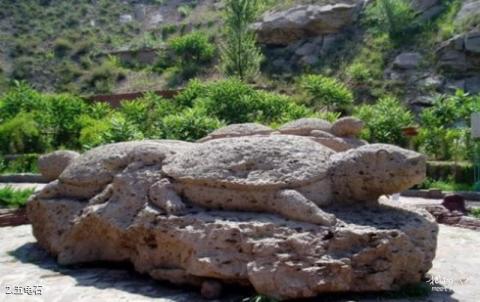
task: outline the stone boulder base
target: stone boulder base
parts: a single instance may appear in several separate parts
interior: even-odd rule
[[[90,150],[70,164],[60,176],[31,198],[27,206],[27,214],[39,244],[57,258],[60,264],[71,264],[102,261],[129,261],[138,272],[177,284],[191,284],[201,287],[205,296],[215,296],[223,282],[254,287],[258,293],[282,300],[311,297],[322,293],[394,290],[405,284],[418,282],[431,267],[436,248],[437,226],[432,216],[423,210],[400,208],[374,202],[369,204],[353,199],[355,191],[348,191],[352,199],[335,201],[321,206],[321,211],[336,218],[331,224],[302,222],[305,218],[287,219],[285,213],[255,211],[255,205],[235,211],[230,207],[236,198],[247,198],[246,190],[260,190],[276,187],[301,190],[299,181],[315,181],[323,186],[303,187],[304,194],[321,199],[328,196],[328,177],[323,171],[328,156],[340,158],[337,174],[331,176],[338,190],[351,189],[352,183],[377,197],[383,192],[398,191],[376,181],[389,178],[389,184],[395,182],[403,187],[422,178],[420,168],[424,165],[420,154],[386,145],[371,145],[352,150],[345,154],[336,153],[303,137],[281,135],[269,137],[232,138],[197,144],[170,141],[148,141],[111,144]],[[152,197],[165,198],[164,204],[176,205],[179,201],[170,189],[177,185],[185,207],[180,213],[156,204]],[[230,174],[230,182],[221,183],[217,177],[206,178],[216,164]],[[381,170],[386,173],[391,168],[400,174],[386,177],[381,174],[365,175],[362,187],[352,179],[362,179],[361,174]],[[263,172],[267,175],[257,180],[271,179],[271,183],[235,185],[237,180],[252,180]],[[290,190],[290,194],[281,195],[296,207],[306,201]],[[202,185],[200,193],[185,196],[190,179]],[[160,178],[166,180],[166,174],[173,184],[164,186],[161,195],[152,194]],[[215,158],[216,153],[208,154],[208,146],[215,147],[222,157],[206,166],[198,163]],[[189,161],[194,166],[207,167],[206,172],[196,176],[197,170],[188,171]],[[259,204],[268,202],[267,194],[240,204],[245,206],[249,201]],[[215,194],[217,188],[231,188],[230,201],[227,195]],[[200,195],[209,197],[205,204],[192,202]],[[301,172],[315,175],[305,178],[294,176]],[[285,152],[291,152],[290,157],[274,156]],[[215,208],[209,207],[209,203],[219,203]],[[373,156],[367,163],[365,154]],[[262,152],[270,155],[261,160]],[[261,145],[255,148],[255,141]]]
[[[351,291],[355,292],[393,290],[407,283],[419,282],[423,274],[429,270],[435,254],[437,227],[431,216],[422,210],[412,210],[383,206],[377,208],[354,206],[347,209],[333,206],[327,210],[339,217],[337,225],[331,228],[285,220],[275,216],[266,214],[213,211],[206,212],[199,208],[191,207],[184,216],[169,216],[138,201],[117,200],[100,205],[90,205],[74,200],[35,200],[29,204],[29,217],[33,224],[34,233],[41,245],[55,255],[61,264],[71,264],[98,261],[131,261],[138,272],[150,274],[153,278],[179,284],[191,284],[199,286],[204,282],[214,280],[253,286],[257,292],[279,299],[310,297],[322,293]],[[130,221],[125,220],[135,208],[136,212]]]

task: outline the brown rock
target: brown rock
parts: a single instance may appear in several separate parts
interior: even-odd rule
[[[337,33],[347,26],[353,23],[356,19],[358,6],[363,2],[359,0],[357,4],[352,4],[342,3],[322,5],[300,5],[284,11],[274,12],[267,12],[262,18],[262,20],[254,25],[257,34],[257,38],[260,43],[282,45],[286,45],[301,39],[327,34]]]
[[[332,125],[331,132],[336,136],[341,137],[354,138],[358,137],[364,126],[364,122],[357,118],[351,117],[343,117],[338,120]]]
[[[449,195],[444,198],[442,204],[442,205],[450,211],[458,211],[464,213],[466,213],[467,210],[465,206],[465,201],[463,197],[462,196],[453,194],[454,195]]]

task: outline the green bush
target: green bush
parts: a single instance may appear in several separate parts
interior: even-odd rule
[[[77,121],[79,116],[87,112],[88,106],[82,99],[68,94],[56,94],[58,95],[47,96],[48,107],[46,110],[49,117],[48,122],[50,126],[48,129],[52,136],[53,147],[58,148],[62,146],[75,149],[79,148],[79,144],[77,139],[80,133],[81,127],[80,123]]]
[[[144,138],[143,134],[136,125],[129,121],[121,113],[117,112],[101,119],[95,119],[85,115],[80,117],[79,121],[82,125],[82,129],[80,133],[79,141],[83,149],[89,149],[104,144],[126,141],[136,140],[140,140]]]
[[[311,74],[302,76],[299,81],[299,87],[302,91],[299,92],[305,95],[305,103],[310,106],[317,109],[327,109],[327,111],[334,110],[345,110],[349,108],[353,102],[353,97],[352,93],[346,85],[333,78],[320,75],[315,75]]]
[[[417,142],[422,150],[434,158],[442,160],[456,159],[456,160],[473,158],[474,145],[470,137],[470,115],[474,112],[480,112],[480,96],[471,96],[461,91],[457,91],[455,95],[451,96],[441,96],[436,99],[432,107],[424,110],[420,115],[421,127],[420,133]]]
[[[470,213],[472,216],[477,218],[480,219],[480,208],[475,208],[473,209],[472,209]]]
[[[12,160],[7,160],[0,156],[0,173],[34,173],[38,171],[38,164],[37,166],[38,158],[38,154],[24,154]]]
[[[29,113],[21,112],[14,117],[1,124],[0,125],[0,151],[5,154],[26,153],[39,153],[43,152],[47,149],[50,138],[47,138],[39,131],[43,128],[36,122],[34,113]]]
[[[371,142],[387,143],[401,145],[406,145],[407,141],[401,130],[413,123],[413,117],[410,111],[406,108],[396,99],[392,97],[385,97],[377,101],[377,103],[373,105],[363,105],[359,107],[354,111],[354,115],[358,117],[366,123],[366,127],[362,134],[363,138]]]
[[[115,86],[118,82],[126,78],[126,74],[124,70],[119,65],[118,61],[111,57],[110,57],[97,67],[94,68],[90,71],[86,72],[82,78],[83,85],[83,89],[87,91],[91,90],[95,91],[99,93],[107,93],[111,91]]]
[[[208,116],[203,110],[197,107],[198,108],[188,108],[178,114],[168,115],[162,119],[161,124],[162,137],[169,139],[173,139],[189,141],[194,141],[205,136],[214,130],[225,125],[216,118]]]
[[[48,102],[46,98],[40,93],[33,89],[25,83],[21,82],[16,82],[14,86],[0,99],[0,123],[7,120],[12,118],[21,112],[28,112],[45,110],[48,106]]]
[[[474,169],[473,165],[469,162],[438,161],[428,161],[427,164],[427,176],[431,179],[437,181],[449,181],[457,183],[465,183],[474,184]]]
[[[193,104],[193,108],[200,108],[211,116],[223,121],[227,124],[235,123],[256,122],[267,124],[284,122],[302,117],[314,115],[312,111],[301,105],[297,104],[289,97],[277,94],[255,90],[250,86],[237,79],[234,78],[201,85],[197,82],[192,82],[193,88],[187,87],[186,91],[186,95],[182,94],[176,98],[187,104],[189,103]]]
[[[215,48],[213,44],[209,42],[207,35],[201,32],[194,32],[171,39],[168,43],[169,48],[173,51],[177,58],[177,64],[182,67],[182,71],[186,76],[190,77],[196,74],[200,65],[210,62],[213,58],[215,52]]]
[[[104,143],[104,139],[102,134],[106,132],[110,129],[110,126],[108,118],[104,118],[102,119],[98,118],[94,118],[87,115],[84,115],[79,118],[79,121],[82,127],[79,138],[79,142],[82,148],[87,150],[100,145]]]
[[[54,52],[57,57],[62,57],[66,56],[68,52],[69,52],[73,49],[73,45],[67,40],[62,38],[59,38],[54,41]]]
[[[238,80],[234,79],[230,79],[226,80],[209,83],[202,95],[197,96],[197,100],[194,106],[202,106],[209,115],[214,116],[224,121],[228,124],[233,123],[240,123],[253,120],[252,113],[255,112],[254,108],[257,97],[254,89]]]
[[[24,207],[29,197],[33,194],[34,190],[35,189],[26,189],[20,190],[11,188],[13,187],[8,187],[0,188],[0,205],[10,207],[16,208],[19,207]]]
[[[369,4],[366,11],[367,22],[374,26],[374,28],[381,32],[387,32],[392,40],[401,40],[411,35],[412,31],[418,28],[418,24],[415,20],[416,15],[411,6],[411,2],[408,0],[378,0]]]
[[[117,114],[112,115],[109,121],[109,128],[106,132],[102,133],[103,143],[112,143],[125,141],[140,140],[144,138],[143,133],[139,130],[137,126],[130,122],[122,115],[117,113]]]

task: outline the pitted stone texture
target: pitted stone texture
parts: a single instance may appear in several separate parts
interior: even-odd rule
[[[189,148],[192,144],[178,141],[170,141],[166,140],[161,142],[155,141],[136,141],[105,145],[88,151],[75,161],[60,175],[59,180],[62,188],[55,188],[58,190],[75,191],[78,196],[84,198],[91,198],[109,183],[113,180],[114,176],[132,164],[135,169],[134,165],[154,165],[160,163],[168,157]]]
[[[80,154],[78,152],[66,150],[60,150],[40,156],[38,163],[38,167],[41,174],[49,181],[56,180],[69,164],[70,165]]]
[[[331,132],[331,128],[332,126],[330,122],[321,119],[315,118],[302,118],[285,124],[278,129],[282,134],[288,134],[305,136],[309,136],[313,130],[318,130],[326,132]]]
[[[364,126],[364,122],[358,118],[352,117],[343,117],[338,120],[332,125],[331,132],[336,136],[341,137],[354,138],[358,137]]]
[[[229,138],[207,142],[199,145],[178,157],[172,157],[171,161],[166,163],[163,169],[167,175],[181,182],[199,183],[215,187],[225,186],[230,187],[242,187],[252,190],[258,187],[277,187],[288,186],[295,187],[310,183],[319,179],[325,178],[328,167],[328,161],[333,152],[302,137],[286,135],[276,135],[265,137],[251,137]]]
[[[61,235],[59,251],[49,250],[61,263],[70,264],[101,260],[128,260],[133,262],[137,271],[149,274],[154,278],[178,284],[200,284],[205,280],[213,279],[253,286],[257,292],[280,299],[311,297],[323,292],[372,291],[396,289],[407,283],[420,281],[421,276],[429,270],[435,251],[437,227],[428,213],[391,207],[370,208],[355,206],[347,209],[331,207],[330,211],[341,218],[336,227],[330,229],[319,226],[289,221],[263,214],[236,213],[220,211],[200,212],[193,207],[184,217],[167,216],[147,206],[138,212],[135,221],[125,227],[110,222],[118,219],[104,209],[115,206],[111,202],[100,207],[85,205],[84,213],[71,218],[72,224],[66,224],[68,230]],[[46,203],[42,210],[52,212],[48,207],[54,203]],[[35,220],[33,225],[36,229],[41,222]],[[53,217],[52,223],[60,222]],[[50,248],[41,241],[42,247]]]
[[[373,145],[338,154],[306,137],[285,135],[273,135],[220,139],[198,144],[191,144],[168,141],[152,141],[125,143],[100,147],[83,155],[61,175],[71,183],[56,180],[32,197],[27,206],[27,212],[39,244],[57,257],[58,263],[69,264],[102,261],[128,261],[133,263],[136,270],[157,279],[179,284],[192,284],[206,289],[221,282],[253,286],[259,293],[280,299],[305,298],[328,292],[389,290],[421,279],[422,275],[430,269],[435,250],[437,226],[427,212],[378,205],[376,198],[390,189],[401,190],[419,180],[424,158],[413,152],[390,146]],[[350,202],[363,200],[365,190],[352,190],[352,184],[332,203],[331,190],[346,186],[338,177],[361,180],[373,188],[367,190],[370,203],[361,202],[345,205]],[[368,172],[365,176],[356,173],[355,166],[349,167],[351,159]],[[84,188],[93,196],[82,195],[69,187]],[[384,189],[385,173],[397,173],[393,175]],[[99,169],[101,178],[96,179],[95,166]],[[379,173],[384,178],[372,178],[373,173]]]
[[[232,124],[221,128],[216,130],[211,133],[206,137],[199,140],[198,142],[203,142],[208,141],[214,139],[229,137],[236,137],[256,135],[267,135],[273,132],[273,129],[269,127],[256,123],[243,123],[241,124]]]
[[[332,158],[335,168],[330,170],[332,174],[331,177],[334,188],[333,193],[338,200],[348,201],[349,200],[361,200],[366,201],[371,200],[385,194],[391,194],[401,192],[407,189],[413,183],[419,183],[425,178],[426,172],[426,157],[420,154],[391,145],[381,144],[370,144],[341,153],[335,154]]]
[[[285,45],[305,38],[341,32],[341,30],[350,25],[356,20],[358,9],[361,5],[362,1],[358,1],[358,3],[350,4],[346,3],[342,3],[322,5],[300,5],[284,11],[276,12],[267,12],[262,18],[262,20],[254,25],[257,34],[257,38],[260,43],[281,45]]]
[[[332,138],[324,137],[318,137],[314,136],[313,135],[312,140],[333,150],[337,152],[342,152],[357,148],[366,145],[367,143],[366,141],[354,138],[330,137]]]

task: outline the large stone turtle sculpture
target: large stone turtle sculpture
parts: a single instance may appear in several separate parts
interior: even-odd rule
[[[435,253],[437,228],[433,218],[425,211],[377,202],[378,196],[403,190],[423,179],[425,172],[425,158],[420,154],[394,146],[376,144],[363,146],[343,152],[336,152],[303,136],[293,135],[252,136],[218,139],[202,143],[190,143],[166,140],[126,142],[97,147],[76,158],[57,179],[32,196],[27,205],[27,214],[38,242],[62,264],[71,264],[101,261],[130,261],[138,272],[148,274],[155,279],[202,287],[202,292],[212,288],[219,288],[221,283],[252,285],[258,293],[282,300],[311,297],[321,293],[391,290],[412,282],[418,282],[431,267]]]
[[[345,153],[336,154],[332,150],[319,144],[312,144],[310,140],[304,137],[288,135],[262,137],[247,137],[216,140],[197,145],[178,156],[173,157],[161,168],[167,177],[154,185],[149,194],[153,203],[171,213],[180,213],[185,206],[180,195],[195,203],[206,207],[248,211],[273,212],[290,219],[318,224],[331,225],[335,223],[335,217],[320,210],[320,206],[328,204],[332,201],[376,201],[381,195],[399,192],[421,182],[425,175],[425,158],[421,154],[390,145],[374,144],[358,148]]]
[[[132,142],[104,146],[85,153],[64,171],[58,180],[49,184],[38,194],[42,199],[66,195],[89,200],[93,203],[101,203],[109,199],[113,193],[114,176],[122,171],[133,171],[146,166],[155,171],[149,171],[144,190],[150,202],[170,214],[179,215],[184,211],[188,202],[209,208],[231,210],[275,213],[289,219],[323,225],[335,225],[335,217],[324,212],[320,207],[333,202],[376,201],[380,195],[402,191],[421,181],[425,174],[425,158],[418,153],[390,145],[377,144],[364,146],[339,154],[320,144],[314,144],[309,138],[293,135],[273,135],[218,139],[199,144],[166,141]]]

